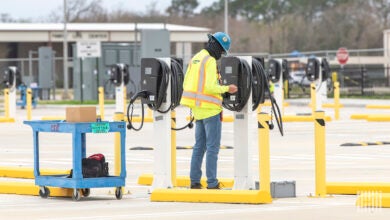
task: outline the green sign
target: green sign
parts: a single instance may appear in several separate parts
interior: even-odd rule
[[[108,133],[110,129],[110,127],[109,122],[98,122],[96,123],[92,123],[91,126],[92,129],[92,133]]]

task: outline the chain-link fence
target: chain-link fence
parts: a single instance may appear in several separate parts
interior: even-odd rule
[[[390,68],[379,65],[369,65],[360,67],[356,66],[344,67],[343,68],[334,66],[331,70],[333,77],[329,78],[327,84],[329,93],[327,94],[332,95],[333,87],[333,81],[337,79],[340,84],[340,91],[341,95],[350,96],[362,96],[385,95],[390,95],[390,85],[389,87],[390,78],[389,74]],[[305,69],[298,69],[290,73],[288,95],[289,98],[306,97],[310,97],[310,91],[309,87],[311,82],[305,78]]]
[[[240,54],[230,54],[235,56],[247,55],[263,57],[267,60],[271,58],[287,58],[289,61],[290,72],[288,98],[301,97],[310,97],[310,92],[309,87],[310,83],[305,77],[305,57],[321,57],[326,57],[331,63],[331,72],[337,74],[337,79],[340,83],[340,90],[342,95],[362,95],[366,96],[375,95],[390,94],[390,64],[377,62],[376,64],[372,64],[366,62],[367,59],[376,57],[383,59],[385,53],[383,49],[369,49],[365,50],[349,50],[349,57],[355,61],[342,67],[335,62],[337,51],[334,50],[330,51],[296,52],[285,54],[276,54],[256,53],[248,54],[244,53]],[[31,53],[29,57],[25,58],[5,59],[0,59],[1,79],[3,79],[4,70],[9,66],[16,66],[20,71],[23,83],[27,85],[38,81],[39,69],[39,60],[37,54]],[[49,89],[53,99],[56,90],[63,88],[63,57],[55,57],[51,77],[52,85]],[[73,89],[73,59],[69,57],[69,88]],[[292,67],[292,63],[298,60],[304,60],[298,66]],[[328,88],[329,86],[330,95],[333,87],[331,80],[329,79]],[[183,55],[189,59],[193,55]]]
[[[272,58],[285,58],[289,60],[290,75],[288,97],[310,97],[310,92],[309,88],[310,83],[305,77],[305,72],[306,64],[301,61],[306,59],[309,57],[325,57],[331,64],[331,70],[334,79],[329,78],[328,85],[329,94],[332,95],[333,86],[332,81],[336,80],[340,82],[340,89],[341,95],[361,95],[365,96],[376,95],[390,95],[390,61],[384,59],[385,51],[382,47],[378,49],[370,49],[348,50],[350,61],[344,66],[339,65],[337,61],[337,50],[302,52],[295,51],[287,54],[275,54],[264,56],[269,59]],[[293,63],[298,64],[294,66]]]

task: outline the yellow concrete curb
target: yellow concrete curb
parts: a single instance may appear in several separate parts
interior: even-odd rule
[[[216,203],[232,203],[255,204],[260,204],[271,203],[272,199],[270,193],[264,191],[254,190],[236,190],[196,189],[155,189],[151,194],[151,201],[172,202],[193,202]]]
[[[326,108],[336,108],[337,105],[333,103],[325,103],[321,105],[323,106],[321,107]],[[343,108],[344,106],[341,104],[338,105],[339,108]]]
[[[0,122],[15,122],[15,119],[14,118],[0,117]]]
[[[381,122],[385,122],[390,121],[390,114],[371,114],[365,119],[368,121]]]
[[[361,120],[366,120],[368,116],[368,114],[352,114],[350,117],[350,119]]]
[[[283,115],[282,118],[283,122],[312,122],[314,121],[314,117],[311,115],[308,116],[304,115]],[[332,120],[330,116],[325,116],[325,121],[330,121]]]
[[[34,185],[34,183],[16,182],[0,182],[0,194],[8,194],[29,195],[39,195],[39,186]],[[73,189],[62,188],[54,187],[48,187],[50,191],[50,195],[48,196],[57,197],[71,197],[73,192]]]
[[[35,178],[33,168],[21,167],[0,167],[0,177],[20,178],[33,179]],[[51,175],[66,174],[70,174],[70,170],[65,170],[47,169],[43,169],[39,171],[41,175]]]
[[[361,182],[327,182],[326,185],[326,190],[327,194],[336,194],[355,195],[359,193],[359,192],[370,191],[380,191],[384,193],[390,193],[390,183]]]
[[[390,109],[390,105],[378,105],[368,104],[367,103],[366,108],[373,109]]]
[[[176,187],[190,187],[190,178],[187,176],[177,176],[176,179],[176,183],[174,183],[172,184]],[[153,174],[143,174],[139,176],[138,179],[137,183],[140,185],[152,185],[153,181]],[[234,180],[229,178],[218,178],[219,182],[225,187],[228,188],[232,188],[234,184]],[[202,178],[201,180],[201,184],[205,187],[207,186],[207,180],[206,178]]]

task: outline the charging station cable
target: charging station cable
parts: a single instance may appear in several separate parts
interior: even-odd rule
[[[272,117],[274,114],[276,122],[281,135],[283,136],[284,134],[283,128],[282,117],[280,109],[276,101],[276,100],[271,94],[269,82],[269,78],[260,62],[256,60],[255,59],[254,63],[252,59],[253,64],[259,69],[261,70],[260,72],[262,75],[261,79],[262,79],[261,83],[263,84],[261,93],[264,94],[265,94],[266,90],[269,94],[271,103],[271,116],[270,129],[274,128],[273,127],[273,117]]]

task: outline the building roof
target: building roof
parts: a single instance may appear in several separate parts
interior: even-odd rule
[[[140,40],[140,31],[154,29],[167,29],[170,33],[170,42],[204,42],[208,40],[207,35],[210,31],[210,29],[202,27],[198,27],[161,23],[67,23],[67,29],[68,33],[67,36],[69,42],[73,42],[81,40],[92,40],[104,42],[130,42]],[[63,42],[64,23],[0,23],[0,42]]]
[[[67,30],[72,31],[133,31],[136,29],[166,29],[174,32],[176,31],[181,32],[185,31],[196,32],[207,32],[211,29],[200,27],[188,26],[182,25],[159,23],[67,23]],[[61,31],[65,28],[63,23],[0,23],[0,31]]]

